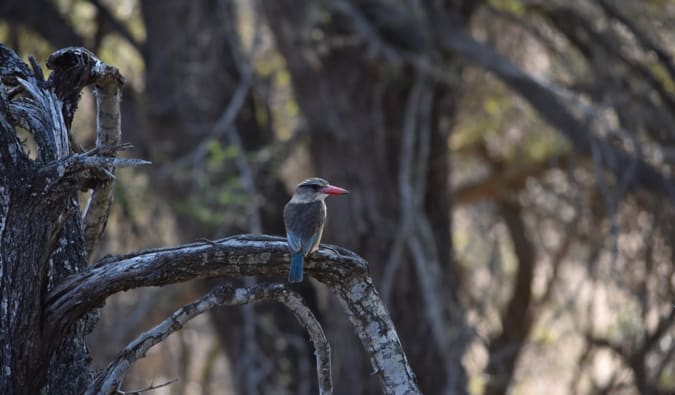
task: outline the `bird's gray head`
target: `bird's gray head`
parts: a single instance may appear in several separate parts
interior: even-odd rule
[[[331,185],[325,180],[321,178],[309,178],[298,184],[294,193],[291,201],[295,203],[305,203],[324,199],[330,195],[339,195],[349,193],[347,190],[342,188]]]

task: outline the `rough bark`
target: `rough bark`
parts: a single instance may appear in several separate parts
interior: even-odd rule
[[[8,48],[0,45],[0,56],[3,60],[2,74],[3,90],[0,98],[1,136],[2,185],[0,267],[2,319],[0,334],[4,351],[1,358],[0,392],[9,394],[38,393],[43,386],[52,394],[72,393],[92,379],[84,336],[91,327],[86,325],[92,317],[71,322],[69,332],[58,338],[49,338],[44,331],[43,303],[47,292],[66,276],[77,272],[87,265],[83,241],[77,191],[105,179],[100,172],[104,166],[114,167],[139,164],[143,162],[101,156],[125,147],[104,147],[77,155],[71,152],[68,129],[83,87],[117,70],[96,68],[103,64],[86,50],[72,48],[56,51],[47,64],[54,69],[49,81],[44,81],[42,71],[36,61],[31,60],[32,71]],[[14,124],[28,129],[37,145],[37,158],[31,159],[17,136]],[[10,88],[9,96],[4,87]]]
[[[287,274],[289,260],[287,244],[283,238],[259,235],[244,235],[231,237],[218,241],[144,251],[126,256],[106,258],[95,265],[69,278],[48,295],[45,320],[48,324],[46,331],[53,336],[67,332],[70,324],[104,301],[108,296],[121,291],[143,286],[157,286],[206,277],[277,276]],[[351,252],[336,246],[323,247],[306,261],[306,273],[329,286],[342,302],[370,360],[373,371],[380,380],[381,388],[385,393],[402,394],[419,393],[414,376],[405,356],[393,324],[368,275],[368,266],[365,260]]]
[[[84,337],[95,323],[95,310],[112,294],[131,288],[162,285],[199,278],[285,275],[289,262],[285,239],[266,236],[235,236],[220,241],[152,250],[120,257],[108,257],[86,268],[86,242],[75,193],[85,186],[95,186],[108,168],[147,163],[132,159],[120,159],[109,155],[126,146],[100,146],[88,152],[76,154],[71,152],[66,118],[71,119],[80,93],[67,87],[66,81],[85,85],[98,80],[100,68],[87,66],[101,63],[88,52],[75,48],[58,51],[50,64],[55,69],[53,82],[46,83],[34,61],[32,73],[11,50],[0,46],[0,56],[4,59],[2,81],[13,86],[10,101],[3,89],[0,96],[0,231],[3,239],[0,248],[0,312],[3,318],[0,322],[0,392],[8,394],[31,394],[45,391],[51,394],[75,393],[88,386],[93,377]],[[350,251],[334,246],[320,250],[308,259],[306,272],[329,286],[342,300],[386,393],[406,394],[419,392],[394,327],[368,275],[367,262]],[[17,124],[26,125],[38,144],[39,156],[34,160],[28,157],[10,120]],[[322,392],[330,393],[330,377],[325,366],[327,345],[322,345],[323,355],[318,366]],[[298,304],[300,300],[283,293],[275,295],[290,306],[303,319],[311,318],[311,312]],[[106,66],[102,73],[119,89],[117,71]],[[321,330],[315,320],[303,321],[313,334]],[[179,317],[189,318],[192,307],[186,307]],[[117,391],[115,378],[105,391]],[[112,129],[119,131],[118,118],[113,117]],[[167,321],[170,328],[175,316]],[[61,100],[53,91],[62,93]]]

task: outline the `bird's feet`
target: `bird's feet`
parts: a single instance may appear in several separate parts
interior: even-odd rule
[[[337,249],[330,246],[325,245],[322,247],[331,251],[337,255],[339,257],[341,257],[342,256],[340,252]]]
[[[206,238],[198,238],[197,241],[206,243],[211,245],[215,247],[219,247],[220,246],[216,241]]]

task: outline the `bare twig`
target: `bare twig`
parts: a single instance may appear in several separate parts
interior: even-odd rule
[[[300,323],[308,332],[316,350],[317,365],[320,393],[328,395],[332,394],[332,384],[330,362],[330,347],[321,327],[313,314],[302,302],[300,297],[280,284],[263,285],[259,284],[250,287],[235,289],[228,285],[218,286],[198,300],[179,309],[163,322],[141,335],[127,346],[109,366],[106,370],[87,390],[86,394],[111,394],[115,392],[128,368],[145,355],[150,348],[166,339],[170,334],[180,329],[190,320],[200,314],[214,307],[222,305],[232,306],[272,300],[285,304],[293,313]]]
[[[135,395],[161,388],[168,386],[179,381],[179,378],[174,378],[170,380],[161,384],[151,384],[147,387],[136,390],[127,390],[125,391],[117,389],[114,393],[125,395]]]
[[[45,164],[37,173],[38,179],[43,182],[34,186],[41,188],[40,192],[45,194],[52,190],[76,191],[93,179],[100,177],[91,173],[87,173],[88,170],[102,171],[109,168],[133,167],[152,164],[150,162],[140,159],[124,158],[119,158],[107,156],[97,156],[94,150],[86,153],[71,155],[62,160],[55,161]]]
[[[629,18],[622,14],[620,10],[606,0],[598,0],[597,4],[598,4],[608,16],[615,19],[628,28],[638,41],[649,50],[653,51],[659,60],[667,70],[671,79],[675,80],[675,64],[672,57],[667,51],[662,48],[653,40],[635,23]]]

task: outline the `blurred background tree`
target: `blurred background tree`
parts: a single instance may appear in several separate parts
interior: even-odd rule
[[[675,153],[675,3],[667,1],[511,0],[382,1],[374,0],[277,1],[9,0],[0,5],[0,40],[21,53],[43,59],[56,48],[82,44],[119,69],[128,80],[123,103],[123,133],[137,147],[134,156],[152,160],[155,166],[119,175],[114,213],[96,256],[245,232],[283,234],[282,208],[296,182],[316,174],[353,191],[352,198],[332,201],[324,240],[355,250],[369,260],[373,277],[389,308],[424,394],[665,393],[675,391],[675,276],[671,249],[675,242],[675,186],[672,177]],[[176,334],[135,367],[124,386],[134,388],[178,376],[181,382],[158,390],[178,394],[237,393],[316,394],[311,345],[288,312],[269,306],[248,306],[241,309],[220,309]],[[137,334],[210,285],[194,284],[117,295],[103,310],[101,323],[90,338],[95,357],[104,362]],[[333,347],[336,393],[369,394],[378,390],[354,336],[328,293],[317,283],[307,280],[300,289],[322,322]],[[92,98],[84,98],[73,129],[82,144],[93,139]]]

